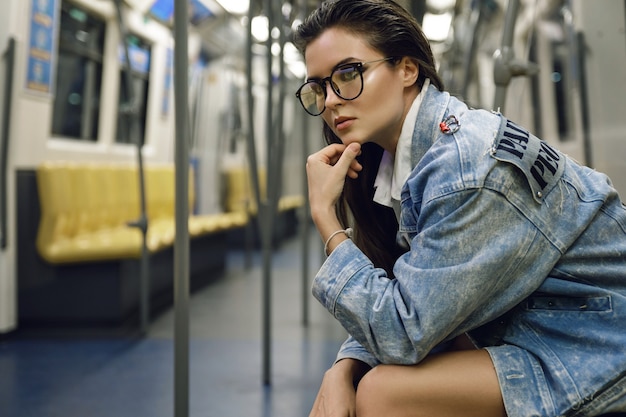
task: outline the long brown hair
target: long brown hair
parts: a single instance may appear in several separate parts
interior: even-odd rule
[[[308,17],[294,32],[294,43],[304,56],[308,45],[329,28],[338,27],[349,31],[366,39],[371,47],[388,57],[411,57],[419,66],[419,74],[416,83],[421,90],[426,79],[430,79],[432,85],[443,91],[443,82],[437,73],[434,57],[429,43],[417,22],[409,12],[392,0],[330,0],[325,2]],[[383,152],[381,147],[373,143],[365,143],[362,147],[362,153],[358,158],[363,167],[357,180],[347,178],[342,195],[337,204],[337,211],[339,219],[345,227],[354,222],[355,235],[354,240],[357,246],[371,259],[375,266],[383,268],[392,276],[393,265],[403,251],[396,243],[396,235],[398,228],[396,217],[392,209],[373,202],[374,182]],[[342,143],[330,127],[324,124],[323,134],[327,143]]]

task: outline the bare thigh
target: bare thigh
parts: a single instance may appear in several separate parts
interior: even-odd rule
[[[419,364],[410,366],[390,365],[380,365],[368,372],[359,384],[357,392],[357,417],[381,416],[390,417],[506,417],[502,398],[496,373],[489,355],[485,350],[464,350],[438,354],[427,358]]]

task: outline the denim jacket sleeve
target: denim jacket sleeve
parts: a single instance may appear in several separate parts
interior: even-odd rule
[[[528,257],[529,252],[537,253],[538,248],[530,249],[538,237],[535,228],[528,227],[527,220],[489,190],[472,190],[460,192],[452,192],[425,205],[422,216],[429,220],[412,239],[411,250],[400,258],[394,268],[396,279],[389,279],[382,270],[376,269],[360,250],[349,240],[338,246],[319,271],[314,284],[314,294],[343,325],[349,333],[382,363],[411,364],[419,362],[438,345],[448,339],[493,320],[514,306],[539,286],[543,276],[537,273],[535,283],[529,282],[533,275],[525,273],[527,280],[519,281],[519,271],[532,269],[532,256]],[[499,233],[505,229],[510,233]]]
[[[336,358],[336,362],[343,359],[350,358],[359,360],[367,364],[372,368],[376,366],[380,363],[375,356],[370,353],[353,337],[349,336],[347,340],[343,343],[338,353]]]

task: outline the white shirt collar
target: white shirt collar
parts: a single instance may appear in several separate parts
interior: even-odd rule
[[[401,191],[403,186],[413,169],[411,162],[411,150],[414,128],[423,97],[429,86],[429,79],[426,79],[421,91],[415,99],[410,108],[404,121],[396,149],[395,156],[384,150],[374,184],[375,190],[373,200],[378,203],[390,207],[398,206],[401,196]]]

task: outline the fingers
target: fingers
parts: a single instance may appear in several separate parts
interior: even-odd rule
[[[337,167],[338,171],[342,171],[342,176],[347,176],[351,178],[357,178],[359,173],[363,168],[356,158],[360,153],[360,145],[357,143],[353,143],[347,146],[340,144],[332,144],[324,148],[316,153],[309,156],[307,160],[307,165],[314,165],[318,163]]]
[[[332,210],[343,190],[346,177],[357,178],[362,168],[356,157],[360,152],[360,144],[352,144],[348,146],[340,144],[332,144],[313,154],[308,157],[306,167],[309,192],[309,200],[312,212],[326,213]]]
[[[347,173],[347,176],[353,179],[359,178],[358,177],[358,173],[362,170],[362,166],[355,158],[351,163]]]
[[[350,143],[346,148],[339,159],[336,165],[340,167],[345,170],[347,176],[354,179],[358,177],[358,173],[362,168],[361,164],[357,161],[356,157],[360,154],[360,145],[357,143]]]

